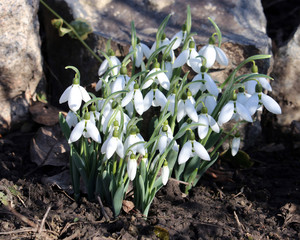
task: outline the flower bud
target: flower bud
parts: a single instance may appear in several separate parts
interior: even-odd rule
[[[195,135],[193,131],[191,130],[189,130],[189,136],[188,137],[190,141],[194,141],[195,139]]]
[[[115,56],[115,54],[113,50],[111,49],[109,49],[107,53],[108,56]]]
[[[123,66],[123,64],[120,70],[120,74],[122,75],[126,75],[127,74],[127,70],[126,66]]]
[[[80,81],[78,77],[74,77],[73,81],[73,85],[79,85],[80,83]]]
[[[90,111],[93,112],[97,111],[96,110],[96,108],[95,104],[92,104],[90,107]]]
[[[153,68],[160,68],[160,64],[161,63],[157,62],[157,60],[156,60],[153,66]]]
[[[203,114],[207,114],[208,113],[208,109],[205,107],[204,106],[201,110],[202,115]]]
[[[164,39],[165,41],[166,35],[164,32],[161,37],[162,42]]]
[[[262,85],[259,83],[257,83],[255,87],[256,94],[257,93],[261,93],[262,91]]]
[[[85,121],[86,120],[90,120],[90,113],[88,112],[86,112],[84,116]]]
[[[190,41],[189,43],[189,47],[190,49],[195,48],[195,42],[194,41]]]
[[[215,43],[215,37],[213,36],[212,35],[209,39],[209,44],[214,45]]]
[[[182,26],[182,31],[185,32],[187,28],[187,26],[188,25],[184,24]]]

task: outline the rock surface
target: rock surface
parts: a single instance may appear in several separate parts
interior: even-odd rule
[[[206,44],[214,29],[207,18],[211,17],[219,26],[223,34],[223,48],[231,60],[230,65],[225,71],[218,71],[213,74],[219,81],[223,78],[241,61],[252,55],[261,53],[266,54],[270,53],[270,41],[266,34],[266,22],[260,0],[250,1],[243,0],[239,1],[229,0],[223,1],[215,0],[208,2],[190,0],[186,1],[172,0],[168,1],[140,0],[113,1],[115,0],[100,1],[64,0],[66,1],[50,0],[46,2],[65,19],[69,22],[77,18],[83,18],[92,25],[93,32],[86,41],[93,50],[104,50],[106,40],[111,37],[114,50],[117,50],[117,57],[126,54],[130,43],[130,27],[131,21],[135,22],[138,37],[149,46],[155,41],[155,34],[159,25],[168,14],[173,13],[167,26],[166,31],[167,37],[171,38],[179,30],[186,19],[186,10],[188,3],[191,7],[192,21],[192,31],[197,33],[195,39],[197,44],[202,45]],[[97,72],[99,64],[81,45],[77,40],[71,39],[67,36],[60,38],[56,30],[50,24],[51,19],[55,18],[48,10],[42,7],[41,16],[45,32],[45,39],[46,63],[49,68],[49,77],[52,84],[52,104],[57,105],[60,96],[66,87],[70,85],[74,75],[72,71],[66,71],[64,66],[71,65],[76,66],[80,70],[82,77],[82,86],[97,81]],[[266,73],[270,65],[270,61],[265,61],[259,67],[260,73]]]
[[[274,69],[272,75],[275,80],[273,83],[273,93],[274,98],[278,100],[283,112],[282,115],[277,116],[278,123],[281,125],[288,126],[292,123],[293,120],[300,121],[300,85],[299,81],[300,71],[299,67],[300,65],[300,58],[299,54],[300,50],[300,26],[293,37],[286,46],[281,47],[278,52],[275,56],[274,63]]]
[[[0,99],[1,103],[0,108],[0,132],[5,132],[15,125],[22,121],[28,114],[29,101],[35,92],[36,88],[42,77],[42,61],[40,48],[39,25],[37,14],[39,0],[33,0],[24,1],[20,0],[3,0],[0,4],[0,56]]]

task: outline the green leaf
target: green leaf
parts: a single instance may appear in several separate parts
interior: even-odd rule
[[[67,140],[69,139],[71,132],[71,130],[68,125],[65,118],[61,112],[59,114],[59,121],[60,127],[64,136],[65,136]]]
[[[143,205],[144,205],[145,199],[146,198],[147,198],[145,190],[145,184],[143,179],[141,175],[139,175],[138,183],[139,185],[139,192],[140,196],[139,194],[140,204]]]
[[[222,34],[219,28],[215,22],[209,17],[208,20],[209,18],[209,20],[213,25],[215,29],[218,36],[218,47],[220,47],[222,42]]]
[[[170,17],[171,17],[171,14],[169,14],[169,15],[165,17],[165,18],[160,25],[157,32],[156,37],[156,42],[158,45],[160,41],[164,32],[164,30],[168,22]]]
[[[75,19],[77,20],[73,20],[70,24],[77,33],[81,38],[83,40],[87,39],[88,38],[88,34],[92,33],[92,28],[86,20],[82,19]],[[72,32],[69,32],[70,37],[77,39],[76,35]]]
[[[211,147],[215,146],[215,145],[220,138],[223,132],[223,131],[221,128],[219,133],[214,132],[213,131],[210,135],[205,145],[204,145],[206,149],[210,149]]]
[[[189,34],[191,30],[192,22],[191,12],[190,5],[187,5],[187,13],[186,26],[187,34]]]
[[[186,165],[183,176],[184,181],[186,181],[187,182],[191,175],[194,171],[197,167],[198,169],[201,159],[197,156],[195,156],[187,162]]]
[[[222,153],[220,157],[231,164],[232,165],[236,168],[240,168],[245,169],[252,167],[254,163],[251,159],[249,155],[245,152],[241,150],[239,150],[237,154],[234,156],[232,156],[231,151],[231,149],[229,149],[224,153]]]
[[[114,215],[117,216],[119,215],[121,210],[124,197],[124,186],[122,183],[117,189],[113,197],[113,200],[112,204],[113,204]]]

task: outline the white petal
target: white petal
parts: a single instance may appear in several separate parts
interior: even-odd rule
[[[142,87],[142,89],[145,89],[151,86],[153,82],[153,80],[151,77],[150,79],[146,81]]]
[[[124,158],[124,147],[122,142],[119,138],[118,140],[117,147],[116,151],[118,155],[120,158]]]
[[[127,170],[128,176],[131,181],[133,181],[136,175],[137,165],[137,161],[134,159],[129,159],[127,165]]]
[[[200,114],[198,119],[198,123],[203,125],[199,125],[198,128],[198,135],[200,139],[204,139],[206,136],[208,132],[209,128],[209,123],[208,119],[204,114]]]
[[[111,137],[107,144],[106,151],[106,155],[107,159],[110,159],[117,149],[118,143],[118,138],[114,137]]]
[[[103,75],[108,68],[109,66],[107,59],[105,59],[102,63],[99,68],[98,73],[99,76]]]
[[[193,58],[195,59],[190,59],[189,62],[190,66],[193,70],[194,71],[197,73],[200,73],[201,71],[202,62],[201,58]]]
[[[234,103],[231,101],[229,101],[222,109],[219,116],[218,120],[218,124],[221,126],[222,125],[230,120],[234,112]]]
[[[208,91],[212,94],[217,97],[219,93],[219,91],[216,84],[212,78],[211,78],[209,74],[205,73],[204,74],[204,80],[206,81],[205,84],[206,87]]]
[[[61,104],[67,101],[68,101],[68,99],[70,94],[71,88],[72,90],[72,85],[70,86],[64,91],[59,100],[60,105]]]
[[[142,115],[144,111],[144,105],[143,96],[140,90],[141,89],[137,89],[136,91],[135,89],[134,99],[134,103],[135,109],[139,115]]]
[[[174,115],[175,107],[175,94],[171,94],[171,96],[170,94],[167,100],[170,102],[168,107],[168,111],[171,112],[172,116]]]
[[[240,142],[240,138],[238,138],[234,137],[232,141],[232,145],[231,150],[232,156],[235,156],[239,150]]]
[[[189,141],[187,141],[183,146],[179,154],[178,159],[178,164],[182,164],[186,162],[192,155],[192,143]]]
[[[185,110],[187,114],[192,120],[192,121],[196,122],[198,121],[198,117],[197,113],[193,104],[192,104],[190,99],[187,99],[185,102]]]
[[[159,138],[158,145],[158,149],[161,154],[165,151],[167,146],[168,140],[168,138],[164,132],[163,134],[165,135],[163,135]]]
[[[162,73],[160,73],[157,75],[156,76],[159,83],[164,89],[169,90],[170,88],[170,82],[167,76],[163,71]]]
[[[204,103],[208,110],[208,114],[211,114],[215,108],[217,104],[216,98],[213,96],[207,96],[204,101]]]
[[[87,101],[91,100],[91,98],[86,90],[86,89],[81,86],[79,86],[80,92],[81,92],[82,100],[85,102],[89,102]]]
[[[164,74],[166,74],[169,80],[170,78],[171,80],[173,73],[172,63],[170,62],[165,62],[165,70],[166,70],[168,71]]]
[[[149,58],[151,54],[149,47],[142,43],[140,43],[142,50],[146,58],[149,59]]]
[[[210,160],[210,157],[207,151],[204,147],[203,145],[196,141],[193,142],[194,148],[194,150],[201,159],[208,161]]]
[[[251,81],[247,81],[245,84],[245,89],[247,92],[247,93],[251,94],[251,95],[255,93],[255,89],[257,82],[253,80],[249,80]]]
[[[103,82],[102,78],[100,78],[96,85],[95,90],[95,91],[99,91],[102,87],[102,80]]]
[[[248,110],[251,116],[256,112],[259,106],[259,101],[258,94],[256,93],[254,94],[249,98],[245,104],[246,109]]]
[[[245,104],[247,101],[251,96],[251,95],[244,92],[240,93],[238,93],[237,96],[237,101],[241,103],[241,104]]]
[[[158,89],[156,89],[155,92],[155,99],[156,101],[159,105],[159,107],[160,105],[162,110],[165,106],[167,102],[167,100],[163,93]]]
[[[117,66],[118,64],[118,67],[115,67],[112,71],[112,75],[117,75],[119,73],[120,69],[121,65],[120,67],[121,63],[120,60],[115,56],[110,56],[110,59],[112,63],[112,66]]]
[[[143,101],[144,107],[144,111],[146,111],[152,106],[153,96],[153,89],[151,89],[146,95]]]
[[[69,111],[66,117],[66,121],[69,127],[72,128],[70,127],[75,127],[78,122],[77,116],[76,115],[73,111]]]
[[[181,43],[183,39],[183,33],[184,32],[180,31],[178,32],[174,35],[170,41],[171,42],[176,38],[175,42],[172,47],[173,50],[177,49],[181,44]]]
[[[72,111],[76,112],[80,108],[82,100],[81,93],[79,87],[79,85],[73,85],[73,86],[70,91],[68,102],[69,107]]]
[[[240,103],[236,101],[236,110],[237,112],[242,118],[243,119],[249,122],[253,122],[252,118],[249,112],[246,108],[245,106]]]
[[[112,84],[111,87],[111,93],[112,93],[123,90],[125,86],[125,80],[123,75],[119,75],[121,76],[118,76]]]
[[[140,45],[137,45],[136,48],[136,56],[135,65],[136,67],[140,67],[143,59],[143,53],[142,49]]]
[[[177,68],[182,66],[187,62],[189,55],[189,49],[185,49],[187,50],[182,51],[176,59],[173,65],[173,68]]]
[[[68,142],[71,143],[76,141],[82,136],[85,126],[85,120],[83,120],[79,122],[75,127],[71,133],[70,137]]]
[[[184,100],[179,100],[178,103],[177,119],[177,122],[180,122],[182,118],[186,115],[185,109],[185,105],[183,101]]]
[[[122,108],[123,107],[127,105],[132,99],[134,95],[134,91],[130,91],[130,92],[126,94],[126,95],[123,99],[121,103]]]
[[[214,118],[209,115],[206,117],[208,117],[209,125],[212,129],[214,132],[219,133],[220,129],[217,123],[214,119]]]
[[[269,91],[272,91],[272,88],[270,84],[266,78],[263,78],[261,77],[256,79],[259,81],[263,88]]]
[[[87,132],[91,138],[95,141],[99,143],[101,143],[101,137],[99,131],[95,125],[89,121],[87,121],[86,128]]]
[[[103,154],[107,153],[106,152],[107,145],[109,141],[112,136],[109,136],[104,142],[101,147],[101,153]]]
[[[170,174],[169,167],[167,166],[163,166],[161,174],[162,178],[162,181],[163,185],[166,185],[168,181],[169,175]]]
[[[226,55],[222,49],[216,46],[215,45],[216,55],[216,59],[219,64],[226,66],[228,65],[228,59]]]
[[[279,105],[274,99],[267,95],[262,93],[261,98],[261,100],[263,104],[266,108],[269,111],[275,114],[280,114],[282,113],[281,109]]]
[[[206,59],[206,67],[209,68],[213,65],[216,59],[216,51],[213,45],[210,44],[205,46],[201,49],[200,48],[199,55],[200,55],[204,56]]]

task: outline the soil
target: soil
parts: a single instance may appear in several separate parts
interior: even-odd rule
[[[9,195],[9,207],[0,206],[0,239],[133,239],[300,239],[300,163],[299,159],[300,149],[299,132],[295,134],[293,127],[284,130],[272,128],[264,129],[265,136],[258,140],[260,144],[247,151],[254,164],[249,168],[243,168],[224,158],[219,160],[203,177],[197,186],[190,191],[189,195],[182,194],[182,185],[171,178],[166,187],[162,188],[155,198],[148,218],[144,218],[135,208],[127,213],[125,206],[119,217],[114,219],[109,207],[103,206],[110,218],[109,222],[103,215],[98,202],[90,202],[83,196],[80,203],[76,203],[69,192],[62,190],[57,184],[48,185],[42,184],[42,178],[46,176],[52,176],[64,171],[66,167],[60,166],[55,167],[46,166],[38,167],[31,161],[29,148],[39,126],[33,121],[29,123],[29,128],[23,127],[0,138],[0,192],[4,192]],[[275,28],[270,29],[270,22],[268,31],[278,37],[284,29],[278,28],[276,35]],[[264,1],[264,5],[270,7],[265,9],[267,17],[272,15],[272,10],[268,1]],[[286,41],[275,37],[272,39],[279,45]],[[277,2],[282,5],[282,0]],[[274,9],[273,15],[277,13]]]

